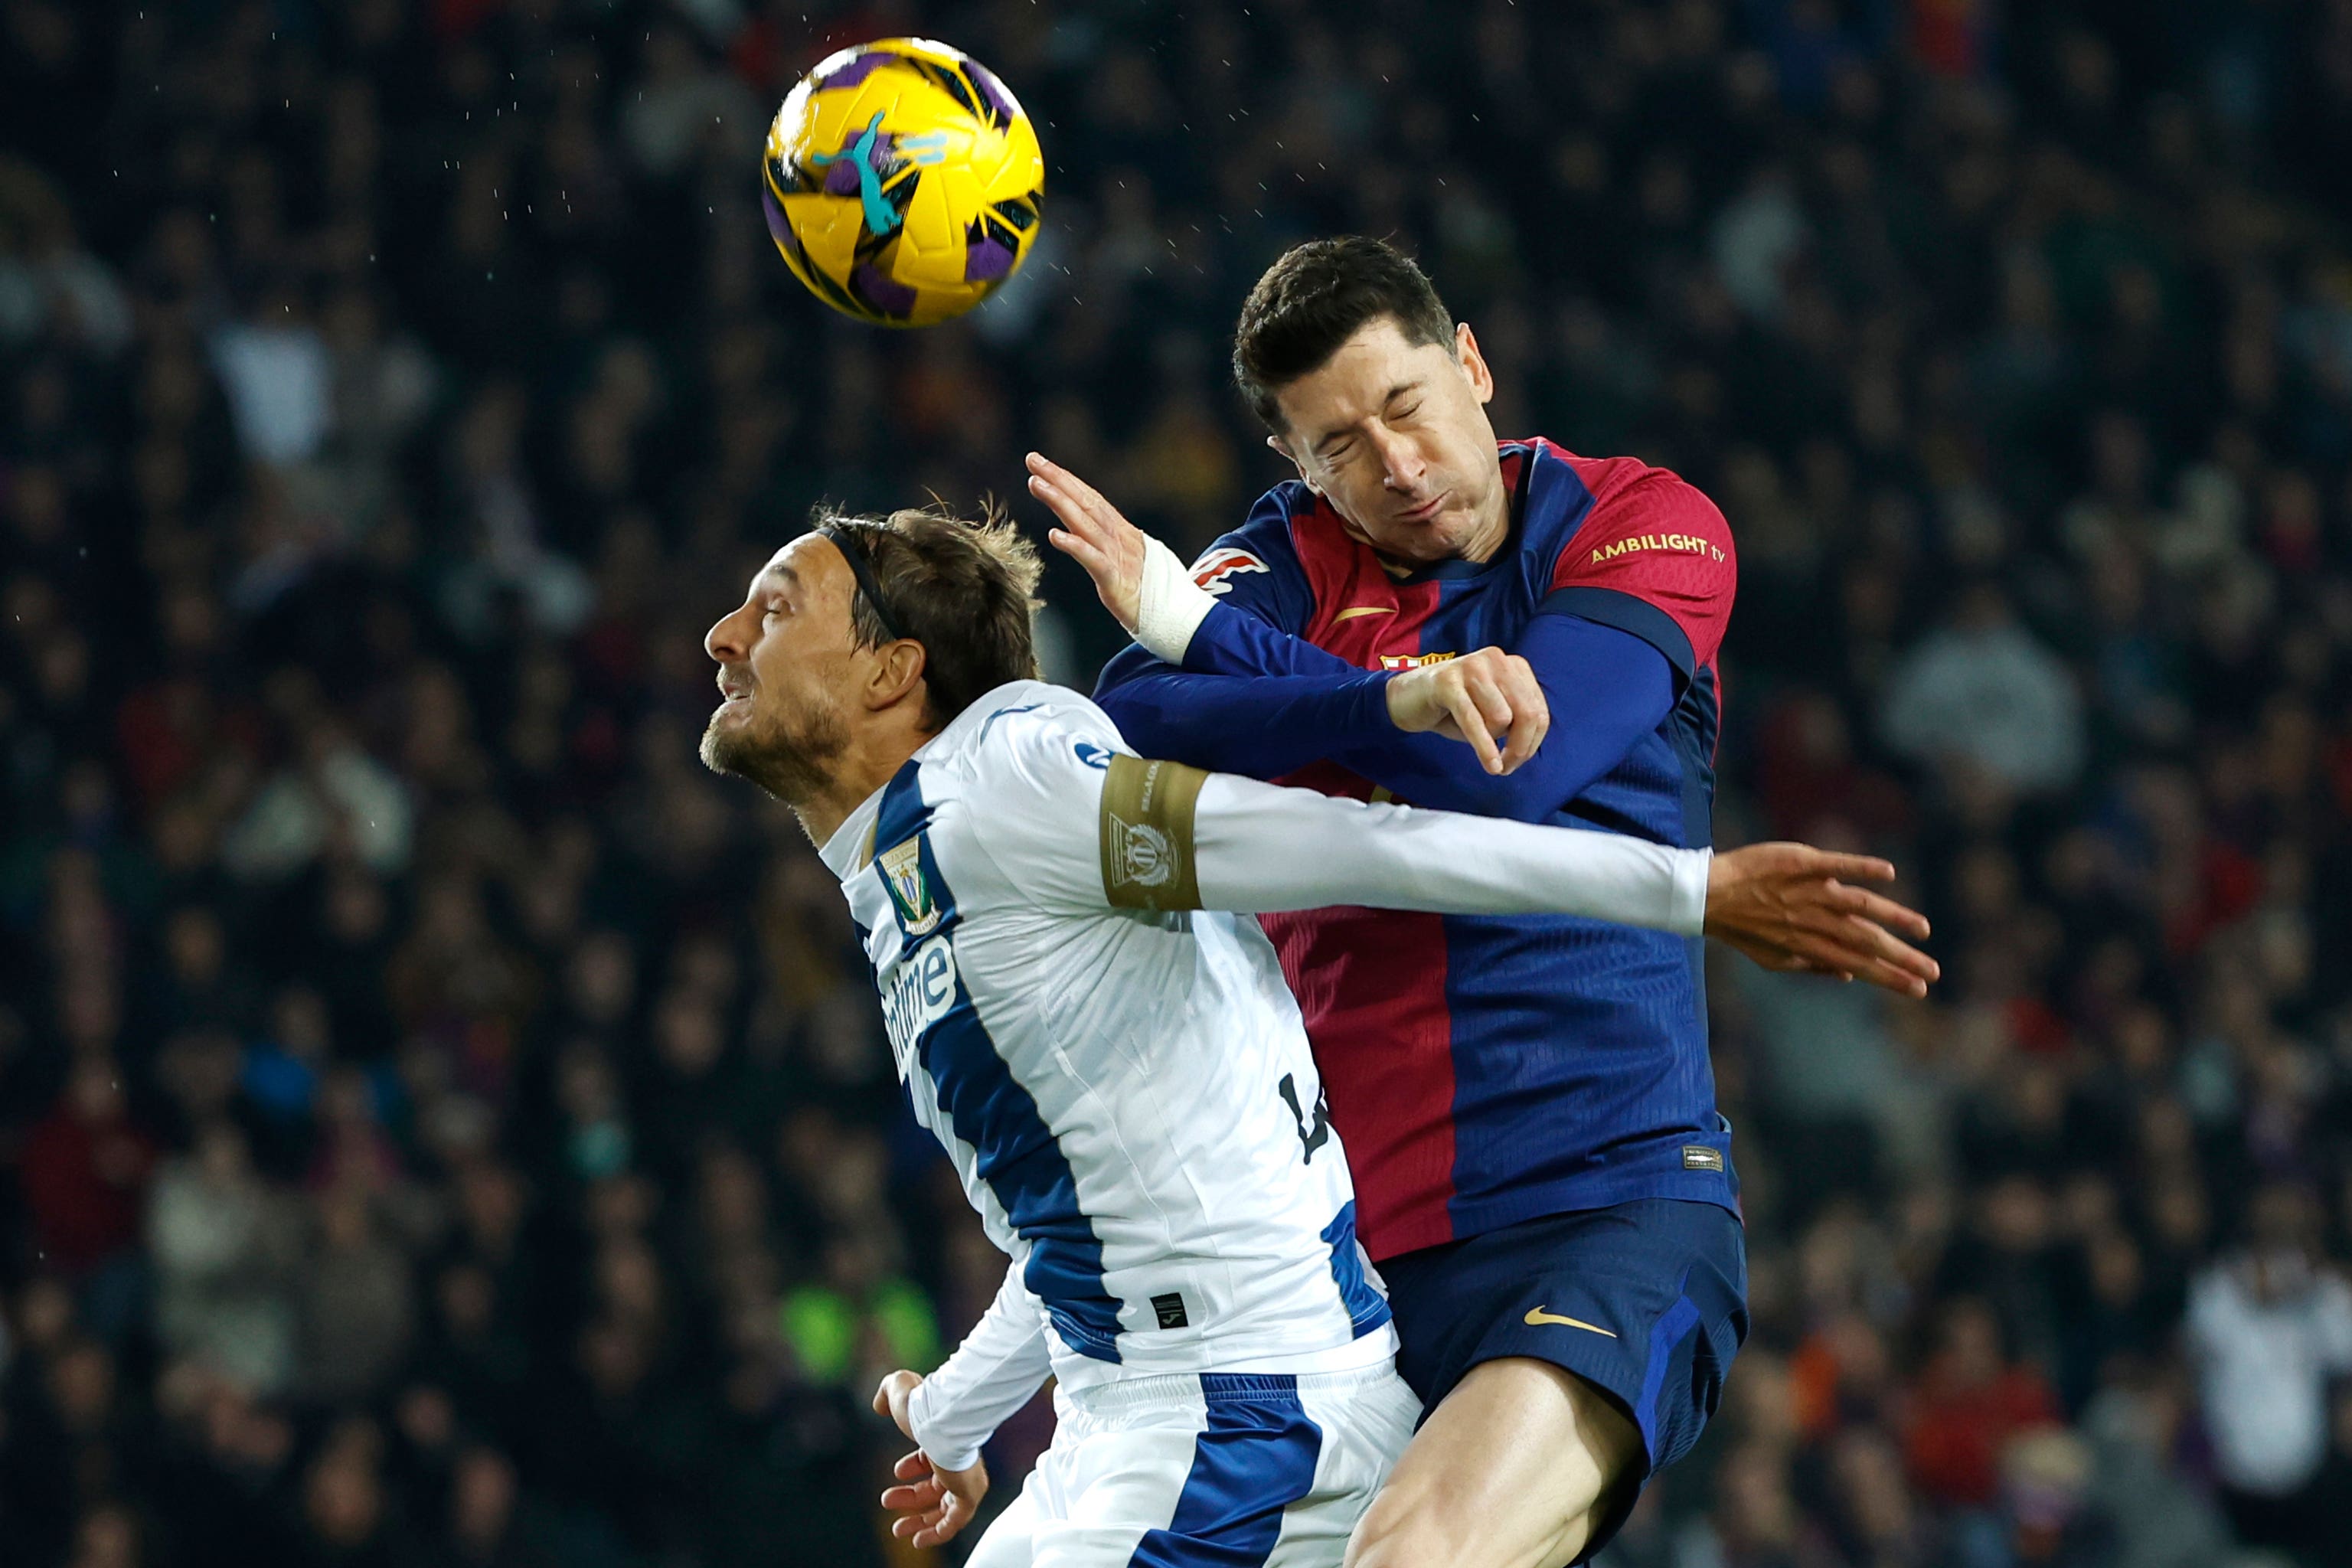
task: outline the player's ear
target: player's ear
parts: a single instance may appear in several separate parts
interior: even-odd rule
[[[927,665],[927,651],[923,644],[909,638],[898,638],[875,650],[876,658],[864,692],[868,710],[879,710],[907,698],[921,684]]]
[[[1495,394],[1496,384],[1492,372],[1479,350],[1473,328],[1465,321],[1457,325],[1455,335],[1455,357],[1464,371],[1479,403],[1490,403]]]

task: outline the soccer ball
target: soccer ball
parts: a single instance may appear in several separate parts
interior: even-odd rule
[[[794,275],[826,304],[862,321],[890,326],[920,326],[954,317],[978,304],[1020,268],[1037,232],[1044,174],[1042,153],[1032,122],[995,75],[955,48],[920,38],[896,37],[844,49],[823,61],[793,88],[774,119],[766,143],[762,203],[771,235]]]

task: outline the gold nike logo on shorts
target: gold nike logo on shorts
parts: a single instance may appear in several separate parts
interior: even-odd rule
[[[1555,1325],[1570,1327],[1614,1338],[1619,1336],[1613,1331],[1572,1317],[1551,1313],[1540,1307],[1528,1310],[1523,1321],[1529,1326]]]

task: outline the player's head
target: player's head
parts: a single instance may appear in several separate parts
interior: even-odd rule
[[[1233,349],[1235,379],[1271,433],[1272,443],[1367,541],[1389,555],[1425,563],[1500,542],[1507,512],[1494,435],[1485,409],[1495,385],[1468,324],[1456,325],[1427,278],[1409,258],[1381,240],[1353,237],[1302,243],[1281,257],[1255,285],[1243,308]]]
[[[1034,620],[1039,562],[1034,547],[1001,518],[970,523],[937,510],[900,510],[880,519],[841,516],[820,509],[808,532],[780,549],[754,577],[743,603],[719,620],[705,637],[724,700],[709,721],[699,754],[713,771],[742,776],[790,805],[804,805],[828,791],[847,756],[909,752],[982,694],[1010,680],[1034,678]]]

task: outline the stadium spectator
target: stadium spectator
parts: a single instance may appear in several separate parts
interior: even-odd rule
[[[2240,1540],[2315,1557],[2337,1544],[2325,1532],[2334,1424],[2330,1384],[2352,1373],[2352,1285],[2315,1267],[2315,1208],[2301,1188],[2275,1184],[2258,1193],[2251,1207],[2248,1245],[2214,1261],[2190,1286],[2186,1326],[2214,1443],[2221,1500]]]

